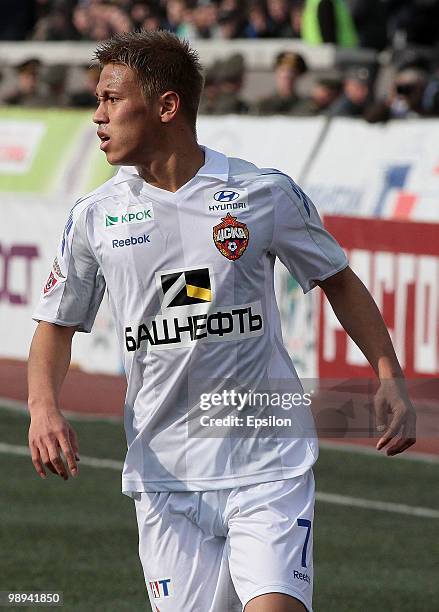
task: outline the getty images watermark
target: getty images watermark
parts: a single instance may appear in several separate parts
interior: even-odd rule
[[[199,421],[201,427],[252,427],[257,429],[265,426],[293,427],[293,418],[274,414],[262,414],[261,409],[276,408],[286,411],[301,406],[311,406],[312,400],[312,392],[304,393],[253,391],[240,391],[224,389],[220,392],[208,393],[201,393],[199,407],[201,411],[208,411],[213,408],[231,409],[230,413],[224,416],[212,416],[208,414],[201,415]],[[256,408],[256,412],[249,411]]]
[[[256,383],[252,381],[245,383],[227,379],[206,379],[194,381],[188,388],[189,397],[188,428],[190,437],[224,438],[239,437],[274,437],[378,438],[383,425],[377,423],[376,402],[379,380],[366,378],[348,379],[301,379],[302,386],[297,379],[279,379]],[[409,379],[404,382],[398,381],[384,381],[384,396],[390,400],[400,393],[406,393],[416,408],[417,416],[417,438],[439,438],[439,379]],[[391,421],[391,415],[388,411],[387,420]]]

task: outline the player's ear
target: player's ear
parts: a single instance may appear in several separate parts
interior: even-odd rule
[[[162,123],[168,123],[172,121],[175,117],[180,107],[180,98],[177,93],[172,91],[168,91],[161,95],[159,99],[160,107],[160,115]]]

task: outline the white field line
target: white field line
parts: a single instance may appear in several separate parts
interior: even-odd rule
[[[321,492],[316,492],[316,499],[321,502],[345,506],[377,510],[400,514],[439,519],[439,510],[397,503],[372,500]]]
[[[62,410],[63,414],[70,420],[80,422],[101,422],[117,424],[123,423],[123,416],[99,414],[83,413]],[[4,398],[0,398],[0,407],[3,408],[27,415],[29,414],[27,404],[21,401]]]
[[[80,455],[79,469],[82,465],[102,469],[106,469],[104,468],[121,471],[124,463],[116,460],[96,458]],[[30,452],[27,446],[21,446],[0,442],[0,453],[7,454],[30,457]]]
[[[439,510],[396,503],[371,500],[322,492],[316,492],[316,501],[350,507],[358,507],[373,510],[379,510],[399,514],[429,518],[434,518],[439,519]],[[81,455],[80,467],[84,466],[121,471],[123,464],[122,462],[115,460],[96,458]],[[14,455],[29,457],[29,449],[24,446],[13,445],[0,442],[0,453]]]
[[[390,461],[399,460],[409,460],[435,464],[439,464],[439,456],[431,453],[425,453],[413,451],[399,454],[390,458],[385,455],[384,451],[379,452],[373,446],[366,446],[342,442],[336,442],[325,440],[319,440],[319,448],[326,450],[332,450],[351,453],[362,454],[377,457],[383,457]]]
[[[335,442],[327,440],[319,440],[319,447],[325,450],[332,450],[360,454],[364,454],[380,458],[383,457],[388,460],[397,461],[402,460],[417,461],[436,464],[439,463],[439,455],[428,453],[424,453],[413,451],[400,454],[389,459],[383,452],[378,452],[372,447],[365,446],[342,442]],[[115,424],[119,424],[123,422],[123,416],[94,414],[63,411],[63,414],[70,420],[74,422],[102,422]],[[4,398],[0,398],[0,407],[16,411],[20,413],[28,414],[27,404],[16,400],[12,400]]]

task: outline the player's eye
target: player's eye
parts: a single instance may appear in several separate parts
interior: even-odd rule
[[[111,104],[114,104],[116,102],[117,98],[113,97],[110,97],[108,98]]]

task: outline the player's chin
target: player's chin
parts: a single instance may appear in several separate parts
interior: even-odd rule
[[[127,165],[124,159],[124,156],[119,154],[115,151],[107,150],[109,151],[105,151],[106,158],[108,163],[111,165]]]
[[[134,165],[131,156],[125,152],[119,151],[110,148],[104,153],[106,154],[107,162],[111,165],[123,166]]]

